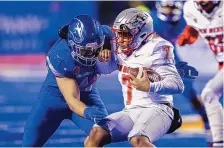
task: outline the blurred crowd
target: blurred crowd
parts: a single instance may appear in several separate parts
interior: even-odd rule
[[[155,29],[159,34],[165,31],[160,29],[167,27],[159,27],[161,26],[159,21],[168,21],[169,15],[173,15],[174,22],[180,22],[179,28],[176,28],[176,33],[181,33],[181,27],[184,27],[184,22],[182,18],[182,10],[183,2],[174,1],[172,5],[170,2],[170,8],[162,6],[162,1],[97,1],[67,2],[63,2],[57,1],[55,2],[14,2],[12,6],[12,2],[1,2],[0,21],[1,26],[0,27],[0,55],[15,54],[33,54],[46,53],[51,46],[57,38],[57,32],[60,27],[70,22],[73,17],[80,14],[87,14],[93,17],[98,20],[102,24],[110,25],[111,26],[117,15],[123,10],[131,7],[135,7],[139,9],[143,10],[149,13],[153,16],[154,22],[156,27],[160,28],[159,30]],[[10,6],[15,11],[9,11]],[[172,32],[174,30],[169,30]]]

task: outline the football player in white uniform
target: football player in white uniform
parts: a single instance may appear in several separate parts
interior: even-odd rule
[[[223,1],[213,0],[214,1],[206,0],[198,0],[194,1],[190,0],[185,3],[184,8],[184,17],[186,21],[187,25],[185,29],[178,39],[178,44],[181,46],[194,43],[200,35],[209,46],[213,53],[219,65],[219,70],[215,76],[208,82],[203,90],[201,95],[203,103],[204,103],[209,121],[210,126],[213,140],[213,146],[223,146],[223,108],[219,100],[223,95],[223,38],[224,28],[223,19],[224,21],[223,14]]]
[[[176,69],[174,59],[173,48],[172,44],[154,33],[153,28],[153,20],[149,14],[135,8],[131,8],[123,11],[118,15],[113,25],[112,31],[114,31],[116,35],[113,42],[116,43],[116,52],[119,65],[119,72],[118,76],[120,83],[121,83],[125,107],[122,111],[111,114],[94,126],[88,138],[85,143],[85,147],[98,147],[113,142],[119,142],[129,140],[133,147],[154,147],[153,142],[161,138],[164,134],[173,132],[176,129],[181,125],[181,118],[177,109],[173,108],[173,94],[183,93],[184,86],[181,78]]]

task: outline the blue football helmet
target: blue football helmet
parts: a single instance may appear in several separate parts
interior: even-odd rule
[[[175,1],[165,0],[159,0],[161,1],[157,1],[155,5],[156,5],[157,13],[157,17],[163,21],[176,22],[181,18],[183,7],[183,2],[181,1],[173,0]]]
[[[102,28],[99,22],[87,15],[79,15],[74,18],[69,24],[68,31],[68,42],[69,46],[72,50],[72,55],[75,60],[81,64],[85,66],[91,66],[95,65],[97,58],[97,57],[99,53],[103,48],[105,36],[103,32]]]

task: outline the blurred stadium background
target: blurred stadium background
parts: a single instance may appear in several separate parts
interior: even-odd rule
[[[122,1],[122,2],[117,1],[111,2],[97,1],[88,2],[86,1],[78,2],[5,2],[0,2],[0,147],[17,146],[22,146],[22,141],[24,126],[27,118],[32,107],[37,100],[37,95],[40,89],[41,84],[44,79],[46,74],[45,55],[50,47],[58,37],[57,32],[60,27],[68,23],[75,15],[82,14],[88,14],[99,20],[103,24],[111,25],[117,14],[122,10],[129,7],[134,7],[139,4],[144,10],[152,12],[155,10],[154,1],[146,1],[138,3],[137,5],[133,2]],[[159,147],[207,147],[207,142],[210,137],[203,127],[203,123],[199,115],[193,110],[189,100],[181,95],[176,95],[174,99],[175,105],[179,108],[184,120],[183,126],[176,132],[165,136],[155,144]],[[196,45],[183,48],[176,48],[177,52],[181,59],[196,67],[200,73],[196,80],[192,80],[195,88],[199,94],[207,81],[215,74],[216,68],[216,63],[211,52],[197,42]],[[97,84],[101,94],[101,96],[105,103],[110,114],[123,108],[123,101],[121,93],[121,87],[117,79],[117,71],[111,74],[101,77]],[[85,138],[85,134],[74,126],[70,121],[65,120],[60,127],[47,143],[46,146],[83,146],[83,142]],[[107,145],[109,146],[130,146],[128,142]]]

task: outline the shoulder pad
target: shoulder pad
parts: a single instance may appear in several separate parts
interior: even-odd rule
[[[155,46],[153,50],[153,52],[151,56],[153,62],[151,63],[158,65],[162,65],[166,64],[171,63],[173,64],[174,62],[174,58],[173,49],[174,49],[173,45],[169,42],[165,40],[161,40],[163,41],[158,42]]]
[[[69,54],[69,51],[63,50],[56,50],[54,53],[53,51],[47,55],[47,64],[49,68],[53,73],[55,76],[62,77],[75,77],[74,71],[75,67],[75,64],[73,59],[72,58],[71,54]]]

